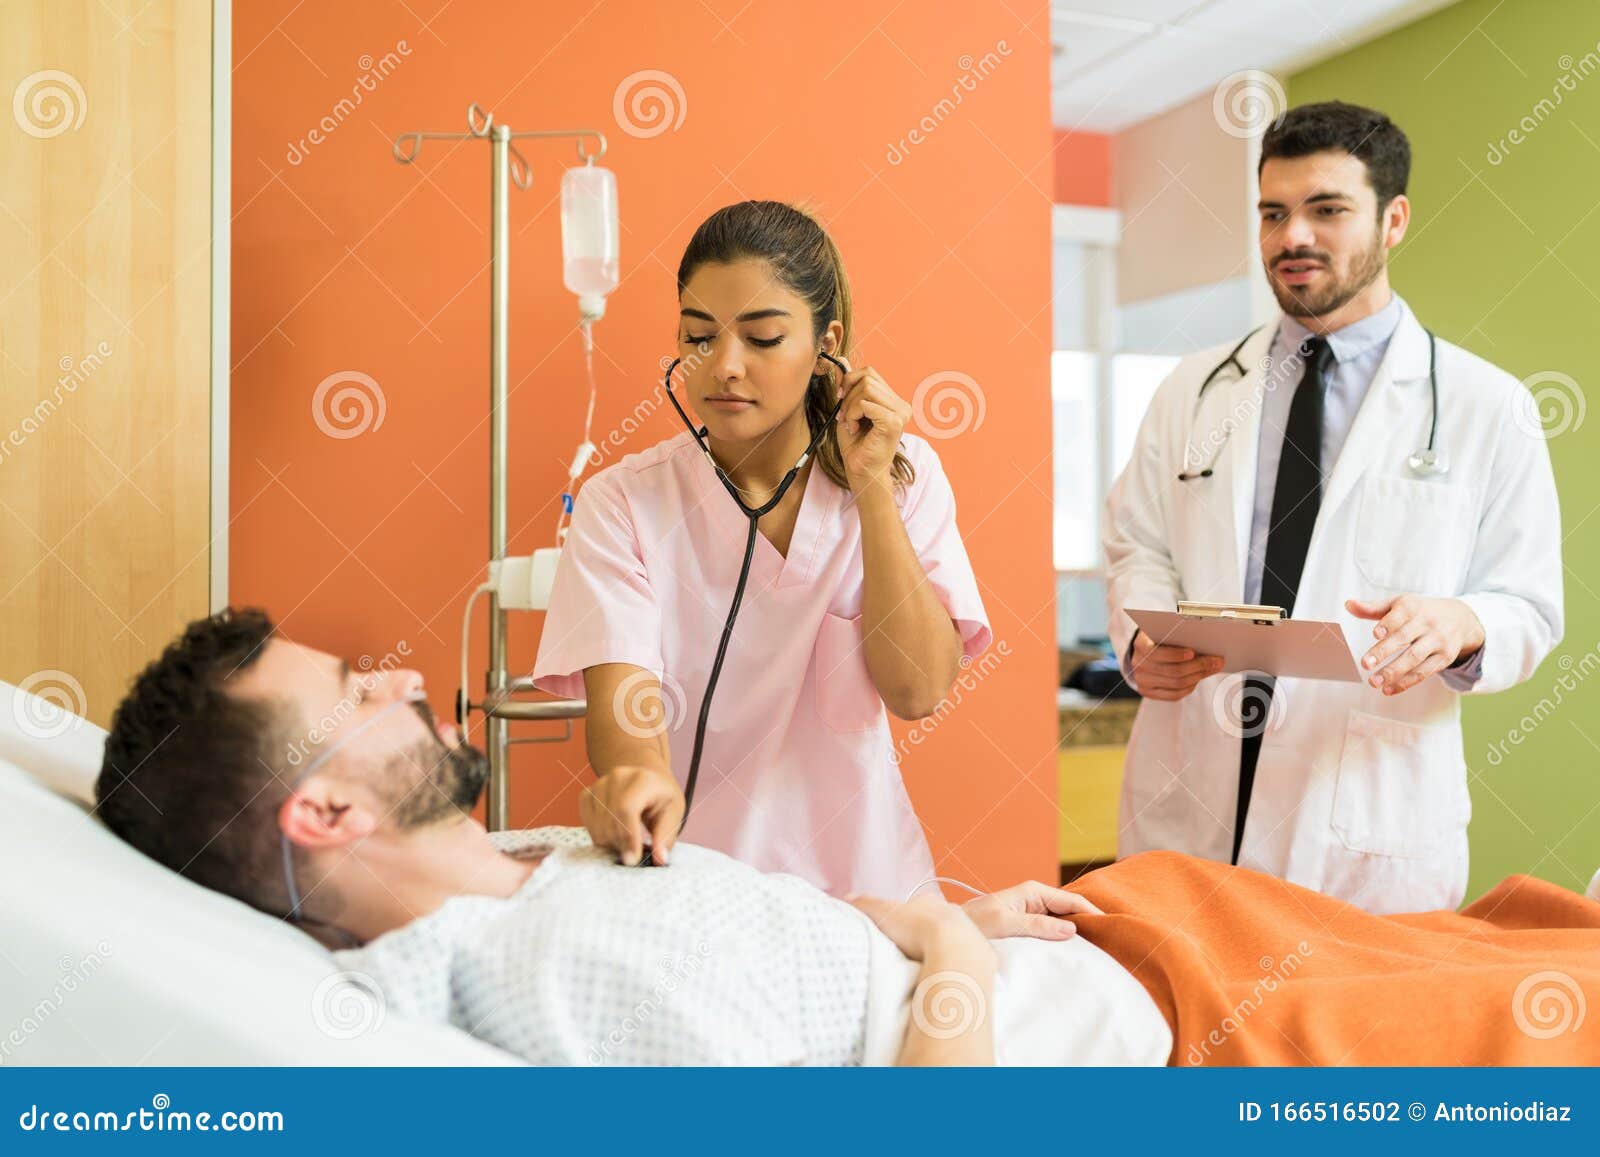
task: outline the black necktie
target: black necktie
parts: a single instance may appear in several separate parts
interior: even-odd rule
[[[1321,451],[1326,375],[1334,360],[1326,338],[1311,337],[1299,348],[1305,369],[1291,401],[1273,495],[1259,600],[1263,604],[1281,606],[1291,616],[1319,507],[1323,478]],[[1264,730],[1269,718],[1274,679],[1264,676],[1247,676],[1240,699],[1242,736],[1235,826],[1233,836],[1232,862],[1237,864]]]

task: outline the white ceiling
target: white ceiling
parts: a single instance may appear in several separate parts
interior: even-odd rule
[[[1453,2],[1449,0],[1051,0],[1052,114],[1057,128],[1114,132],[1215,89],[1224,78],[1247,68],[1284,74],[1344,51]]]

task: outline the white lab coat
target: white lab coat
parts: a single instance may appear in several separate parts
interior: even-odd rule
[[[1430,409],[1427,333],[1406,310],[1327,480],[1293,611],[1294,617],[1338,621],[1357,658],[1373,643],[1372,624],[1346,612],[1345,599],[1376,600],[1404,593],[1462,597],[1480,618],[1487,638],[1477,693],[1500,691],[1528,678],[1562,636],[1563,611],[1559,513],[1548,451],[1531,395],[1515,378],[1466,351],[1438,340],[1438,448],[1451,465],[1444,476],[1416,477],[1407,457],[1427,444]],[[1394,697],[1362,684],[1280,678],[1263,737],[1239,861],[1378,912],[1416,911],[1458,906],[1466,889],[1470,806],[1457,691],[1436,675]],[[1131,459],[1110,493],[1105,537],[1111,639],[1123,664],[1135,628],[1126,609],[1173,609],[1177,599],[1241,602],[1254,497],[1265,360],[1277,326],[1268,325],[1238,353],[1246,375],[1225,370],[1196,404],[1199,384],[1232,344],[1185,358],[1159,389],[1140,428]],[[1206,677],[1182,701],[1142,701],[1129,744],[1121,802],[1119,856],[1164,847],[1226,862],[1231,853],[1239,769],[1239,674]],[[1231,423],[1211,477],[1178,482],[1179,471],[1203,465]]]

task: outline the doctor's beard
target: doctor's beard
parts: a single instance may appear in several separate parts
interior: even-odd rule
[[[1326,252],[1309,249],[1286,250],[1278,254],[1266,269],[1268,283],[1280,307],[1286,315],[1299,319],[1320,317],[1338,310],[1368,287],[1385,268],[1386,257],[1381,228],[1374,230],[1369,247],[1352,257],[1342,273]],[[1323,284],[1317,289],[1307,286],[1284,286],[1274,272],[1277,263],[1290,259],[1320,262],[1326,272]]]

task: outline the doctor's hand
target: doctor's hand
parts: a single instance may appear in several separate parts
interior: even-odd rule
[[[1076,925],[1066,918],[1073,914],[1102,914],[1100,909],[1082,896],[1062,888],[1050,886],[1037,881],[1028,881],[1006,889],[967,901],[961,907],[988,939],[1022,936],[1052,940],[1066,940],[1076,935]]]
[[[838,388],[844,400],[838,416],[838,440],[845,471],[853,493],[859,494],[868,484],[891,482],[890,470],[903,432],[912,411],[911,405],[899,397],[875,369],[868,366],[851,371],[842,378]]]
[[[1459,599],[1404,594],[1391,599],[1374,601],[1346,600],[1346,609],[1357,617],[1377,621],[1372,634],[1379,641],[1365,653],[1359,664],[1370,685],[1388,695],[1399,694],[1480,649],[1484,642],[1483,626],[1468,604]]]
[[[685,815],[685,798],[672,773],[654,766],[620,765],[604,773],[580,795],[579,805],[580,817],[595,845],[616,850],[623,865],[637,865],[645,853],[644,838],[647,831],[651,837],[653,863],[665,866]]]
[[[1141,630],[1134,638],[1131,671],[1137,691],[1143,698],[1166,701],[1178,701],[1189,695],[1200,680],[1221,670],[1224,661],[1220,656],[1196,653],[1189,648],[1156,644],[1153,639]]]

